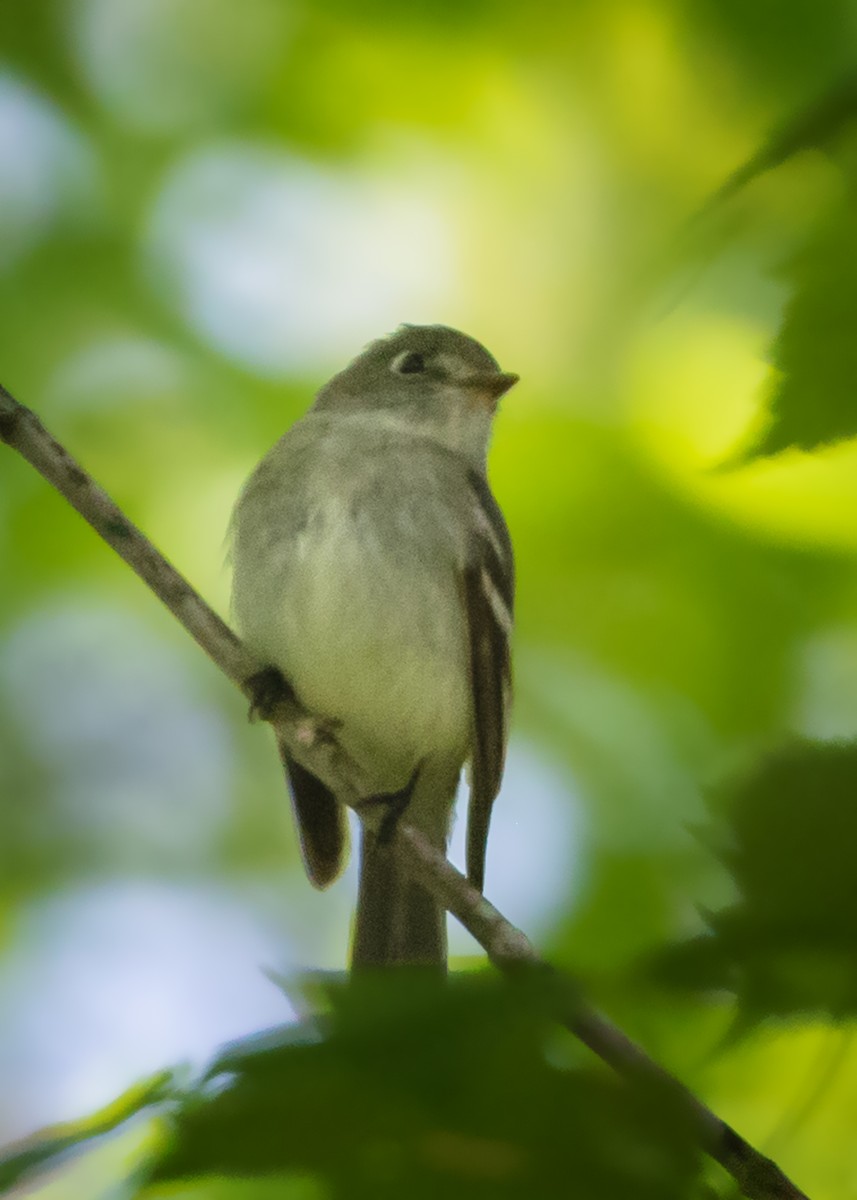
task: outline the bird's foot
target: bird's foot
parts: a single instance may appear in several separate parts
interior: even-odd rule
[[[376,836],[378,845],[388,845],[394,837],[398,823],[408,807],[422,764],[418,764],[409,780],[404,787],[395,792],[372,795],[361,800],[358,811],[373,807],[385,809],[378,828]]]
[[[298,722],[294,733],[299,743],[308,748],[317,745],[335,745],[337,741],[337,735],[342,726],[342,722],[340,718],[310,715]]]
[[[249,694],[250,700],[248,719],[252,722],[258,720],[269,721],[280,703],[297,700],[294,691],[278,667],[269,665],[247,679],[244,685],[245,694]]]

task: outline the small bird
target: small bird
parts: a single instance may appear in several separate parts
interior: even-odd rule
[[[287,431],[255,469],[242,492],[232,517],[233,610],[248,648],[278,671],[307,710],[331,723],[343,748],[359,768],[369,798],[385,798],[445,854],[460,769],[469,761],[470,795],[467,832],[467,874],[482,891],[489,820],[503,771],[511,689],[510,642],[514,586],[513,556],[507,525],[486,481],[486,455],[498,399],[517,382],[478,341],[449,327],[408,325],[373,343],[318,392],[311,410]],[[364,829],[352,961],[354,969],[405,963],[446,969],[446,916],[430,894],[405,876],[381,833]],[[332,793],[282,748],[307,875],[321,889],[340,873],[348,849],[345,810]]]

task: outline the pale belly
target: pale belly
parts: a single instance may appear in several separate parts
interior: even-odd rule
[[[433,756],[462,763],[469,751],[470,705],[465,627],[452,568],[443,580],[404,548],[389,556],[365,530],[352,528],[330,501],[309,527],[255,566],[250,579],[247,564],[240,564],[244,575],[236,589],[236,610],[244,635],[257,654],[280,667],[304,704],[314,712],[341,722],[338,737],[369,779],[371,792],[392,792],[405,784],[418,764]],[[252,593],[252,604],[242,601]]]

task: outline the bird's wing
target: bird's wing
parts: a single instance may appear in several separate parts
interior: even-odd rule
[[[347,822],[344,808],[326,786],[288,754],[284,746],[280,745],[279,749],[288,780],[305,869],[312,884],[319,888],[325,888],[338,876],[344,865],[347,847]]]
[[[481,892],[484,882],[486,846],[492,806],[500,787],[505,757],[511,689],[510,639],[512,627],[514,590],[514,567],[511,543],[505,521],[484,477],[473,470],[468,474],[474,534],[462,578],[462,589],[469,639],[473,724],[471,751],[470,801],[468,813],[466,861],[468,878]]]

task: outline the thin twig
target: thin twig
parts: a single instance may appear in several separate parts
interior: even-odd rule
[[[253,701],[255,695],[247,683],[265,664],[259,662],[225,623],[128,518],[100,486],[49,433],[32,411],[21,405],[0,384],[0,439],[19,452],[77,511],[124,560],[163,603],[226,676]],[[335,741],[328,735],[324,726],[292,700],[282,699],[268,715],[271,724],[294,758],[335,790],[343,802],[353,806],[360,797],[354,783],[360,774]]]
[[[755,1149],[616,1027],[580,999],[570,980],[544,963],[525,934],[508,922],[416,829],[399,823],[395,843],[406,868],[466,927],[500,970],[511,974],[535,967],[550,972],[559,992],[558,1018],[584,1044],[625,1079],[657,1081],[678,1097],[694,1122],[701,1147],[731,1174],[749,1200],[809,1200],[773,1162]],[[40,423],[36,416],[0,386],[0,438],[24,457],[56,488],[156,594],[220,669],[252,699],[248,681],[264,664],[258,662],[229,628]],[[283,700],[269,717],[277,735],[298,761],[332,788],[342,802],[354,807],[360,799],[356,769],[320,722],[294,702]]]

